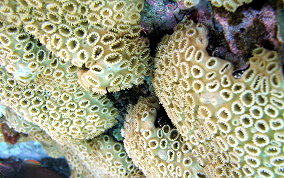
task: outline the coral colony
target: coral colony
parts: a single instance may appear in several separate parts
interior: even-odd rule
[[[260,44],[253,44],[254,49],[246,54],[248,66],[238,77],[233,76],[234,66],[229,61],[217,57],[207,51],[210,36],[208,27],[200,21],[185,18],[180,22],[176,19],[167,24],[174,26],[172,33],[165,34],[153,51],[154,55],[150,55],[150,44],[140,25],[141,13],[146,2],[148,6],[170,10],[157,12],[160,18],[164,15],[163,21],[174,17],[179,11],[191,9],[204,1],[214,9],[221,9],[226,13],[236,13],[237,9],[244,7],[247,14],[252,0],[212,0],[208,1],[190,0],[180,0],[168,2],[148,0],[3,0],[0,3],[0,103],[3,107],[1,112],[6,115],[0,119],[6,131],[0,134],[0,140],[5,140],[6,133],[14,133],[8,129],[13,129],[19,141],[32,140],[40,141],[51,157],[65,156],[72,170],[71,177],[83,177],[87,178],[98,177],[213,177],[284,177],[284,84],[280,53],[272,48],[268,49]],[[125,113],[119,104],[123,90],[134,90],[125,94],[134,95],[136,90],[142,90],[142,82],[152,91],[128,105]],[[259,16],[255,13],[265,14],[265,8],[252,10],[254,19]],[[272,39],[275,28],[263,25],[272,29],[268,38]],[[227,35],[225,39],[232,46],[236,39],[229,40]],[[245,35],[239,35],[237,40],[242,41]],[[222,18],[218,13],[216,18],[221,22]],[[19,138],[18,134],[24,134],[29,136]],[[252,26],[243,24],[238,25],[246,28]],[[276,2],[284,7],[283,2],[280,0]]]

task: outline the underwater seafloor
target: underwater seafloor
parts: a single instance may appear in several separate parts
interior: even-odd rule
[[[107,90],[105,95],[119,111],[115,118],[116,124],[104,130],[103,134],[111,137],[114,142],[123,143],[124,138],[139,131],[134,131],[125,136],[129,132],[120,130],[125,129],[125,118],[131,108],[139,102],[142,97],[155,96],[158,91],[152,81],[152,74],[157,67],[154,58],[158,56],[157,51],[162,48],[159,44],[166,34],[170,35],[174,33],[174,28],[180,23],[191,20],[195,23],[202,23],[208,30],[208,44],[205,49],[209,56],[220,58],[233,64],[233,71],[232,76],[239,79],[250,68],[249,59],[254,55],[252,51],[256,48],[264,48],[271,51],[276,51],[282,67],[284,62],[284,0],[254,0],[248,3],[242,0],[224,0],[237,6],[229,10],[222,6],[223,0],[145,0],[140,20],[141,29],[140,36],[149,40],[150,57],[148,61],[151,74],[144,77],[144,83],[132,86],[128,89],[112,92]],[[117,170],[103,169],[112,163],[102,163],[102,167],[92,173],[92,165],[84,155],[80,158],[82,150],[88,150],[92,147],[67,150],[67,161],[64,157],[66,147],[61,145],[61,152],[54,151],[52,145],[47,148],[57,157],[53,159],[40,143],[36,141],[30,141],[37,137],[28,138],[28,134],[11,128],[18,125],[13,122],[9,128],[8,120],[11,110],[6,102],[7,110],[1,108],[3,116],[0,118],[2,137],[0,144],[0,163],[29,160],[38,160],[45,166],[66,177],[90,177],[161,177],[167,175],[158,167],[163,164],[159,159],[163,160],[167,159],[161,149],[149,155],[155,155],[159,163],[157,167],[153,166],[153,172],[148,171],[150,163],[145,166],[134,157],[145,152],[133,151],[134,144],[128,140],[124,142],[128,144],[126,151],[133,160],[133,164],[143,171],[141,173],[135,168],[130,168],[125,161],[117,160]],[[254,129],[250,132],[260,132],[267,135],[274,137],[270,135],[277,131],[282,134],[279,138],[279,143],[273,143],[270,149],[276,152],[269,155],[267,145],[256,146],[252,137],[250,141],[243,141],[240,145],[252,144],[244,150],[240,151],[238,159],[242,167],[235,175],[242,177],[284,177],[284,150],[283,143],[284,119],[283,108],[280,108],[276,116],[281,126],[276,129],[268,128],[269,132],[264,129]],[[163,95],[158,95],[160,107],[152,124],[157,128],[163,128],[168,125],[172,129],[177,129],[183,137],[185,131],[180,131],[182,127],[177,126],[179,122],[172,120],[178,115],[167,108],[167,99],[160,99]],[[189,174],[180,175],[176,173],[166,176],[173,177],[194,177],[194,173],[200,177],[213,177],[218,175],[222,177],[233,177],[233,173],[227,175],[221,167],[210,166],[203,172],[205,158],[201,157],[200,162],[191,167],[197,168]],[[233,158],[229,158],[216,158],[214,164],[226,165],[230,169],[236,169],[228,164]],[[0,2],[0,15],[5,17],[8,13],[4,3]],[[44,3],[44,1],[23,0],[29,6],[36,9],[34,2]],[[170,161],[164,161],[177,167],[181,161],[176,161],[177,157],[174,163]],[[253,152],[251,157],[242,158],[245,152]],[[107,7],[108,0],[92,0],[92,2],[104,2]],[[101,159],[92,155],[94,160],[109,159],[103,155]],[[119,168],[124,166],[128,172],[119,172]],[[173,142],[183,142],[188,137],[184,137]],[[175,169],[187,170],[185,164]],[[85,64],[80,66],[85,71],[89,70]],[[268,158],[275,159],[275,163],[268,163]],[[0,47],[9,46],[1,40]],[[209,97],[207,104],[216,101]],[[220,7],[213,6],[213,2],[220,3]],[[70,158],[72,154],[78,154],[76,159]],[[255,159],[261,155],[262,163]],[[250,113],[253,104],[247,107]],[[281,83],[281,91],[283,96],[283,83]],[[169,172],[175,172],[168,165]],[[150,174],[156,171],[161,173],[154,175]],[[186,112],[179,108],[178,112],[182,113]],[[104,141],[93,142],[99,145]],[[54,1],[54,4],[66,1]],[[68,160],[71,165],[69,169],[67,165]],[[190,154],[186,151],[179,154]],[[284,102],[283,97],[278,102]],[[199,151],[205,148],[203,144]],[[71,174],[74,169],[77,174]],[[135,2],[142,2],[138,0],[131,0]],[[50,51],[56,50],[52,46]],[[8,65],[1,62],[1,66]],[[166,86],[172,84],[164,82]],[[111,148],[102,146],[106,150]],[[254,162],[247,166],[249,161]],[[191,145],[190,151],[195,147]],[[156,145],[151,149],[156,150]],[[268,120],[265,126],[270,124]],[[119,0],[125,2],[130,0]],[[5,50],[1,48],[0,53]],[[76,148],[81,147],[79,143]],[[109,154],[104,152],[99,154]],[[58,139],[60,136],[53,137]],[[50,5],[46,7],[54,7]],[[177,143],[182,145],[185,143]]]

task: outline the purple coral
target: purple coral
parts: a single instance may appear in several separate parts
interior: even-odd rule
[[[269,5],[264,5],[260,10],[256,10],[251,8],[245,8],[238,14],[242,14],[242,18],[240,23],[236,24],[231,24],[232,17],[227,14],[215,13],[215,19],[223,26],[224,32],[225,37],[229,45],[231,52],[238,55],[244,55],[253,49],[257,45],[263,46],[267,45],[267,42],[271,44],[272,46],[277,47],[279,44],[275,37],[276,31],[276,27],[275,29],[277,23],[276,14],[275,10]]]
[[[147,34],[156,35],[157,31],[166,31],[171,29],[175,27],[183,18],[186,13],[179,8],[178,3],[174,2],[171,2],[167,0],[147,0],[147,2],[143,11],[141,22],[142,27],[144,32]]]

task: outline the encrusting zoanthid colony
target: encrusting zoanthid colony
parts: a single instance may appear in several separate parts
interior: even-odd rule
[[[1,21],[0,37],[1,45],[1,66],[0,71],[1,77],[1,81],[0,85],[1,93],[0,97],[2,105],[8,106],[25,119],[36,124],[48,133],[53,138],[57,140],[67,141],[69,138],[88,139],[103,133],[107,129],[113,126],[116,122],[115,117],[117,113],[117,109],[113,107],[111,101],[106,96],[102,96],[83,89],[77,82],[78,78],[77,73],[80,69],[69,62],[65,62],[56,57],[20,28]]]
[[[213,6],[220,7],[222,7],[223,6],[227,11],[234,12],[236,11],[236,9],[245,3],[247,4],[252,2],[252,0],[210,0]]]
[[[67,144],[61,146],[61,150],[66,151],[65,155],[72,168],[76,170],[71,177],[81,177],[83,174],[85,178],[94,177],[138,177],[144,177],[142,171],[137,168],[134,164],[125,151],[123,144],[114,140],[111,136],[102,134],[94,139],[81,141],[74,144],[67,145]]]
[[[184,141],[192,151],[193,155],[205,169],[205,173],[211,177],[247,177],[251,176],[268,177],[284,176],[284,161],[283,150],[284,134],[283,130],[284,122],[284,100],[284,84],[281,65],[277,52],[259,48],[253,50],[253,57],[249,58],[250,68],[244,72],[240,78],[236,78],[232,75],[233,67],[231,63],[208,55],[206,48],[208,43],[206,27],[201,24],[195,24],[192,20],[176,26],[174,34],[165,36],[159,46],[155,61],[155,74],[153,82],[155,90],[168,115],[183,137]]]
[[[193,156],[188,146],[184,143],[182,138],[176,129],[172,128],[168,125],[165,125],[161,128],[156,128],[154,124],[159,108],[158,100],[152,96],[147,98],[141,98],[135,106],[131,106],[128,110],[128,114],[125,121],[123,133],[125,137],[124,142],[126,151],[132,159],[134,163],[140,168],[147,177],[188,177],[198,177],[204,175],[203,167],[200,166]]]
[[[3,122],[7,124],[10,128],[12,128],[19,133],[24,134],[25,134],[25,136],[21,135],[18,141],[19,142],[23,142],[35,140],[40,142],[43,147],[50,157],[57,158],[63,155],[63,152],[60,150],[59,145],[57,145],[55,141],[44,131],[39,127],[36,125],[32,123],[27,121],[8,108],[6,107],[4,112],[5,118]]]
[[[74,65],[80,68],[79,75],[79,83],[87,90],[91,89],[94,92],[103,94],[128,88],[143,82],[143,76],[148,75],[147,64],[149,54],[148,43],[146,39],[140,38],[140,14],[144,5],[143,0],[106,0],[84,1],[77,0],[69,1],[57,1],[51,0],[43,1],[39,0],[35,1],[17,1],[13,0],[0,2],[0,13],[5,16],[6,20],[18,27],[22,26],[27,32],[31,34],[50,50],[65,62],[70,61]]]
[[[284,177],[284,171],[284,111],[284,83],[280,61],[277,52],[259,47],[252,51],[249,68],[237,76],[233,76],[233,67],[231,63],[209,55],[206,50],[208,43],[207,30],[204,25],[188,20],[176,26],[172,35],[166,35],[158,46],[153,68],[149,65],[150,59],[147,39],[141,37],[140,14],[144,6],[144,0],[11,0],[2,0],[0,4],[0,104],[6,107],[4,123],[17,131],[29,135],[25,140],[34,139],[40,141],[50,154],[56,157],[64,155],[72,168],[72,177],[210,177]],[[143,82],[144,77],[153,73],[152,81],[157,98],[153,97],[140,98],[137,104],[129,107],[122,132],[124,138],[123,142],[116,141],[107,130],[117,124],[118,110],[110,99],[104,94],[130,88]],[[222,6],[228,11],[234,12],[238,7],[252,0],[210,0],[211,4],[218,7]],[[155,121],[160,107],[158,101],[162,104],[173,124],[166,123],[161,128],[155,127]],[[178,0],[188,8],[198,4],[200,0]]]
[[[68,2],[56,1],[0,1],[0,71],[1,77],[0,88],[1,92],[0,96],[1,104],[7,107],[6,118],[6,123],[19,132],[30,135],[23,140],[34,139],[40,141],[50,154],[56,156],[65,155],[73,170],[72,177],[143,177],[143,173],[135,166],[125,152],[123,144],[114,140],[109,135],[100,135],[117,123],[116,117],[118,112],[109,99],[104,95],[99,95],[108,91],[116,91],[132,87],[132,85],[142,83],[144,75],[148,74],[147,63],[149,54],[148,41],[139,37],[140,29],[139,19],[143,4],[140,0],[134,1],[112,1],[108,3],[101,1]],[[96,17],[98,21],[92,22]],[[74,12],[69,12],[72,8]]]
[[[98,137],[94,139],[84,140],[78,140],[74,139],[66,141],[65,142],[52,139],[46,132],[36,125],[20,117],[9,109],[5,107],[5,114],[6,118],[4,122],[17,131],[24,134],[28,134],[28,137],[21,137],[21,141],[26,141],[35,140],[39,141],[47,152],[51,157],[56,157],[65,156],[72,170],[71,178],[88,177],[118,177],[116,176],[125,177],[143,177],[143,173],[134,165],[132,161],[125,152],[123,144],[120,142],[116,141],[108,135],[103,134]]]

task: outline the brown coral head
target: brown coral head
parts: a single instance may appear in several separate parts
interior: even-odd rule
[[[7,124],[2,123],[1,126],[1,132],[2,132],[4,136],[5,142],[12,144],[18,143],[17,142],[20,137],[20,134],[12,129],[10,128],[9,127]]]

